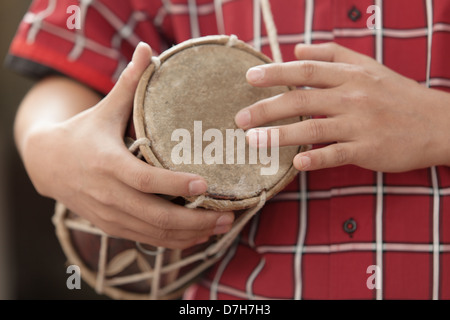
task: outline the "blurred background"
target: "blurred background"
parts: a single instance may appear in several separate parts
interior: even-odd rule
[[[0,3],[0,107],[0,249],[0,300],[71,299],[105,299],[93,291],[86,283],[82,282],[81,290],[69,290],[66,286],[66,280],[70,275],[66,273],[66,260],[55,234],[51,219],[54,208],[54,201],[42,197],[37,194],[28,178],[14,145],[13,138],[13,123],[16,110],[23,96],[33,84],[31,80],[13,73],[4,67],[3,63],[11,41],[21,20],[31,1],[3,0]]]

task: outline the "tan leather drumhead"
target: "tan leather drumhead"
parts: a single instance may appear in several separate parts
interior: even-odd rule
[[[231,47],[227,36],[218,36],[197,39],[183,43],[167,51],[160,56],[160,66],[151,65],[143,76],[137,92],[134,115],[137,138],[146,137],[150,140],[151,146],[142,148],[145,159],[153,165],[176,171],[195,173],[204,177],[208,183],[207,197],[219,200],[225,200],[232,208],[253,206],[263,190],[267,191],[269,197],[283,188],[297,174],[292,165],[293,158],[300,150],[299,146],[279,148],[278,160],[272,155],[271,163],[262,164],[258,153],[257,164],[251,161],[249,148],[231,135],[240,133],[233,119],[239,110],[256,102],[288,91],[289,87],[256,88],[249,85],[246,80],[246,72],[250,67],[270,62],[268,58],[238,40]],[[184,163],[174,163],[174,151],[176,156],[185,156],[186,151],[190,152],[189,160],[185,159]],[[267,125],[276,125],[297,122],[299,118],[275,122]],[[261,168],[269,168],[272,164],[273,174],[265,175],[261,174]],[[245,163],[240,165],[236,155],[245,153]],[[218,146],[222,148],[223,157],[217,157],[216,150],[210,151]],[[190,145],[190,150],[186,149],[180,152],[181,141],[183,146]],[[215,162],[208,164],[208,155],[212,155]],[[212,133],[212,137],[205,136],[206,132]],[[218,205],[215,209],[222,209],[222,205]],[[278,161],[276,171],[274,161]],[[271,154],[268,149],[267,154],[270,158]]]

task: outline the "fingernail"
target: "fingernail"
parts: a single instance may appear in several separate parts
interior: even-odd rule
[[[239,128],[240,127],[246,127],[250,124],[251,120],[251,113],[247,110],[243,110],[239,112],[238,112],[236,116],[235,121]]]
[[[230,215],[222,215],[221,218],[220,216],[216,222],[216,225],[217,227],[222,226],[228,226],[233,223],[233,217]]]
[[[264,69],[257,67],[252,67],[254,68],[250,68],[247,73],[247,79],[251,82],[257,82],[263,79],[264,77],[265,72]]]
[[[135,52],[138,47],[144,47],[149,45],[145,42],[143,41],[140,41],[136,47]]]
[[[219,235],[217,234],[223,234],[227,232],[231,229],[231,226],[229,225],[226,225],[222,226],[218,226],[213,230],[213,234]]]
[[[138,48],[148,45],[144,42],[142,41],[140,42],[139,42],[134,51],[131,61],[134,61],[136,59]]]
[[[204,181],[200,180],[194,180],[189,183],[189,193],[192,195],[198,195],[204,193],[207,189],[207,185]]]
[[[131,61],[134,61],[136,58],[138,49],[141,45],[141,41],[136,47],[133,53],[133,55]]]
[[[301,168],[302,170],[307,169],[311,166],[311,158],[307,156],[301,156],[300,159]]]

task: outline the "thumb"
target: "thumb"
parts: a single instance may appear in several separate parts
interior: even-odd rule
[[[112,120],[117,120],[122,126],[126,126],[130,115],[136,89],[142,75],[150,63],[152,55],[152,51],[149,45],[141,41],[136,48],[131,61],[121,74],[116,84],[104,100],[105,105],[110,107],[106,108],[109,115]]]

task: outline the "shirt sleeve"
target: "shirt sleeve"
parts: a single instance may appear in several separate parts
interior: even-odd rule
[[[66,0],[34,0],[22,20],[11,44],[5,63],[7,67],[22,74],[36,78],[41,78],[50,74],[62,74],[79,81],[104,94],[108,93],[114,85],[122,71],[131,59],[134,49],[140,41],[148,42],[152,47],[154,54],[158,54],[168,45],[164,42],[167,38],[163,36],[160,29],[155,26],[154,21],[163,8],[161,1],[125,0],[94,0],[88,1]]]

